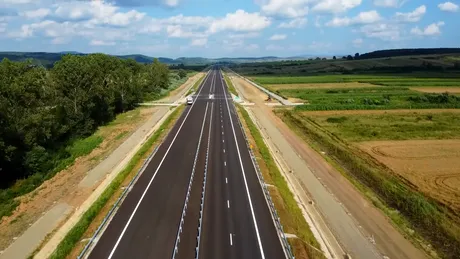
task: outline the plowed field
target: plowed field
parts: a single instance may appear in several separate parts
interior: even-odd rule
[[[410,88],[410,89],[421,92],[430,93],[444,93],[446,92],[456,94],[460,93],[460,87],[412,87],[414,88]]]
[[[404,178],[416,186],[423,192],[449,206],[460,213],[460,140],[408,140],[406,141],[371,141],[358,143],[360,148]]]

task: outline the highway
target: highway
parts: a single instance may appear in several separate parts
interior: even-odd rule
[[[209,71],[197,92],[194,103],[186,108],[154,156],[125,199],[91,251],[88,258],[213,258],[282,258],[286,257],[260,184],[241,129],[238,122],[236,111],[220,71],[214,68]]]

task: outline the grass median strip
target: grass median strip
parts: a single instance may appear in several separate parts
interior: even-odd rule
[[[249,134],[247,134],[256,156],[261,158],[259,164],[266,183],[273,184],[275,188],[270,188],[271,196],[283,226],[286,233],[294,234],[299,238],[293,238],[289,239],[295,258],[325,258],[323,254],[318,251],[320,247],[309,227],[297,203],[284,178],[281,174],[264,141],[262,136],[257,127],[251,119],[247,111],[243,107],[238,106],[240,116],[244,119],[242,122],[245,129]]]
[[[144,160],[153,150],[154,144],[159,143],[161,139],[165,137],[167,133],[183,110],[185,106],[181,106],[172,113],[169,116],[145,143],[133,157],[126,167],[121,171],[93,205],[87,210],[78,222],[67,234],[50,257],[54,259],[71,257],[68,255],[78,255],[84,245],[81,241],[84,236],[90,238],[94,231],[88,231],[90,226],[97,227],[105,216],[104,211],[108,211],[118,197],[114,194],[121,193],[121,184],[127,183],[131,180],[129,176],[134,176],[137,171],[141,166]],[[74,258],[77,256],[71,256]]]
[[[233,85],[233,84],[229,77],[225,74],[224,75],[225,80],[230,92],[234,95],[237,96],[239,96],[234,86]]]

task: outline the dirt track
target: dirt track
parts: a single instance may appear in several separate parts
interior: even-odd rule
[[[409,140],[407,141],[372,141],[359,143],[359,147],[419,188],[421,191],[460,212],[460,140]]]
[[[460,87],[412,87],[411,90],[428,93],[446,93],[444,92],[453,93],[460,93]]]
[[[282,154],[291,154],[293,149],[295,156],[283,156],[289,166],[294,167],[294,157],[299,157],[305,162],[298,165],[305,164],[309,165],[302,170],[294,170],[294,173],[304,187],[304,191],[309,193],[313,198],[328,224],[346,250],[351,253],[353,258],[369,258],[369,244],[374,242],[380,253],[391,258],[426,258],[425,254],[416,248],[389,223],[389,219],[369,201],[361,195],[345,177],[333,167],[318,153],[309,146],[285,124],[266,106],[255,88],[243,80],[234,77],[235,85],[245,98],[255,103],[255,107],[250,107],[259,121],[264,124],[265,130]],[[312,186],[315,181],[308,177],[312,173],[322,184]],[[341,224],[348,217],[353,218],[352,223]],[[332,195],[337,202],[327,203],[331,200],[325,196]],[[363,240],[360,231],[367,238],[374,241]],[[340,214],[344,206],[347,214]],[[276,134],[270,134],[270,132],[279,132]],[[287,145],[289,146],[283,149]]]

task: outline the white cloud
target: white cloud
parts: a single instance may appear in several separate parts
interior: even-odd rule
[[[115,42],[110,42],[99,40],[92,40],[89,44],[93,46],[111,46],[115,45]]]
[[[396,20],[403,22],[419,22],[426,12],[426,7],[427,6],[423,5],[414,10],[413,12],[405,13],[397,12],[395,16]]]
[[[362,26],[358,31],[359,32],[363,33],[366,37],[371,38],[377,38],[386,41],[397,41],[401,39],[401,29],[399,25],[398,24],[386,23],[378,23],[374,24],[370,24]]]
[[[53,44],[57,45],[61,44],[65,44],[69,42],[68,38],[56,37],[58,38],[54,38],[51,42]]]
[[[111,2],[113,2],[118,6],[132,7],[135,6],[162,6],[170,8],[173,8],[178,6],[185,0],[115,0]]]
[[[322,26],[321,23],[321,16],[316,16],[315,21],[315,27],[320,28]]]
[[[205,46],[207,43],[208,39],[206,38],[200,38],[196,39],[193,39],[191,43],[192,46]]]
[[[312,8],[312,10],[317,12],[334,13],[340,13],[345,12],[360,5],[362,2],[362,0],[322,0],[315,4]]]
[[[0,32],[2,33],[6,31],[7,23],[1,23],[0,21]]]
[[[319,50],[323,51],[327,49],[331,48],[332,44],[329,42],[319,42],[313,41],[313,42],[305,47],[309,50]]]
[[[168,37],[177,38],[191,38],[204,36],[201,34],[202,35],[198,35],[194,32],[188,29],[184,29],[182,25],[168,25],[166,28],[166,30]]]
[[[260,33],[256,32],[251,32],[247,33],[243,33],[231,34],[227,35],[228,38],[233,39],[237,39],[252,38],[256,38],[260,36]]]
[[[40,8],[36,10],[26,11],[20,15],[27,17],[26,18],[36,19],[34,18],[42,18],[50,14],[51,13],[50,9],[44,8]]]
[[[152,19],[147,23],[142,26],[139,30],[140,33],[147,34],[156,33],[160,32],[163,28],[164,26],[158,21],[154,19]]]
[[[214,33],[227,30],[236,31],[259,31],[269,26],[271,22],[267,17],[263,16],[258,13],[248,13],[243,10],[238,10],[234,13],[227,14],[224,18],[218,19],[212,22],[209,29],[209,33]]]
[[[295,18],[307,15],[308,11],[307,3],[311,1],[307,0],[288,0],[290,1],[282,0],[269,0],[264,2],[261,7],[262,13],[272,16]]]
[[[352,40],[354,41],[352,42],[355,47],[360,47],[362,45],[363,41],[361,38],[357,38],[359,39]]]
[[[450,12],[457,12],[459,10],[459,6],[451,2],[444,2],[446,3],[442,3],[438,5],[438,8],[443,11]]]
[[[27,38],[33,36],[33,29],[29,26],[31,25],[22,25],[20,30],[18,31],[13,31],[8,33],[6,37],[19,39]]]
[[[189,16],[185,16],[182,14],[179,15],[170,17],[162,21],[165,23],[172,24],[189,25],[202,26],[206,26],[210,24],[214,19],[213,17]]]
[[[268,51],[277,51],[284,50],[284,48],[282,46],[271,44],[268,45],[264,48]]]
[[[117,12],[118,8],[112,4],[101,1],[92,1],[90,2],[70,2],[58,4],[55,13],[57,17],[63,20],[71,20],[75,21],[88,20],[89,23],[94,25],[99,24],[103,24],[117,26],[126,26],[134,22],[141,20],[145,15],[145,13],[141,13],[135,10],[131,10],[127,12]]]
[[[300,28],[304,27],[307,23],[307,18],[297,18],[293,19],[288,22],[283,22],[277,27],[280,28]]]
[[[283,34],[275,34],[268,39],[274,41],[283,40],[287,38],[287,35]]]
[[[377,22],[381,20],[382,19],[378,12],[374,10],[371,11],[358,13],[358,15],[352,18],[344,17],[343,18],[337,17],[334,18],[326,24],[326,26],[333,27],[339,27],[352,25],[363,24],[369,24]]]
[[[393,8],[400,7],[405,4],[408,0],[374,0],[374,5],[381,7],[391,7]]]
[[[179,5],[179,0],[166,0],[162,1],[165,2],[163,3],[170,7],[175,7]]]
[[[36,1],[34,0],[1,0],[0,3],[9,4],[26,4],[31,3]]]
[[[248,44],[250,45],[246,45],[244,49],[247,51],[253,51],[259,49],[259,45],[255,44]]]
[[[444,25],[445,23],[441,21],[441,22],[431,24],[424,28],[423,30],[418,27],[416,27],[411,30],[411,34],[417,35],[420,36],[432,36],[439,35],[441,34],[440,27]]]

